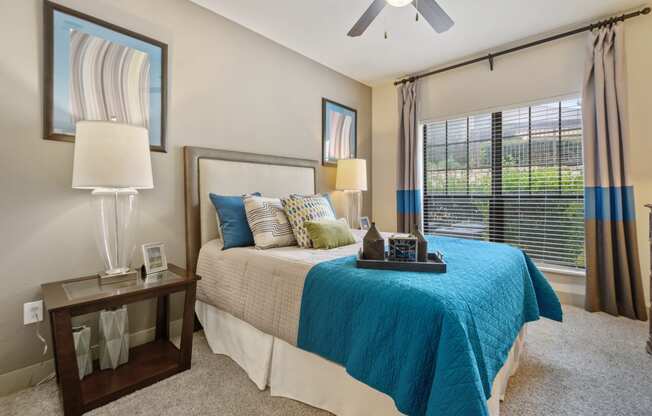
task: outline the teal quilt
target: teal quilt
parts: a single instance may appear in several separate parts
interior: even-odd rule
[[[299,347],[343,366],[352,377],[390,396],[402,413],[409,415],[452,415],[469,416],[488,415],[487,403],[494,378],[505,362],[512,345],[524,324],[543,317],[562,322],[562,311],[558,298],[545,278],[525,253],[508,245],[442,237],[429,237],[429,249],[442,251],[448,264],[446,273],[440,274],[357,269],[354,257],[346,257],[315,265],[308,274],[303,292],[298,339]]]

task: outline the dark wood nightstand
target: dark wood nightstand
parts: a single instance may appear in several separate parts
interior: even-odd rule
[[[107,403],[134,391],[190,368],[192,347],[194,308],[196,292],[196,283],[200,278],[170,263],[167,270],[157,277],[150,277],[146,280],[139,277],[118,283],[101,283],[97,275],[50,283],[42,285],[44,302],[50,316],[56,372],[62,392],[64,412],[66,416],[76,416]],[[72,332],[71,317],[131,303],[157,297],[157,316],[155,337],[154,341],[130,349],[129,362],[113,370],[100,370],[95,361],[93,373],[79,380],[77,363]],[[169,294],[185,290],[185,297],[180,350],[168,340]]]

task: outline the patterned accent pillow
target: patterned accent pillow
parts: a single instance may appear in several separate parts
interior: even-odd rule
[[[299,246],[303,248],[312,248],[312,242],[308,233],[304,225],[305,221],[315,221],[325,219],[336,219],[329,202],[323,196],[303,197],[291,196],[286,198],[281,199],[282,204],[288,219],[292,226],[292,230]]]
[[[263,249],[296,245],[296,241],[290,224],[286,216],[282,205],[280,199],[276,198],[269,198],[257,196],[248,196],[243,198],[247,221],[252,232],[256,248]]]
[[[332,199],[330,195],[330,193],[322,193],[320,194],[307,195],[299,194],[290,194],[289,198],[313,198],[322,197],[326,199],[334,215],[336,216],[337,214],[334,207]]]

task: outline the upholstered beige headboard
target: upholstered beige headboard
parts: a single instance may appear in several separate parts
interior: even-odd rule
[[[224,195],[240,195],[245,193],[260,192],[265,196],[280,197],[293,193],[312,194],[316,192],[318,162],[309,160],[254,154],[195,147],[184,147],[185,176],[186,242],[187,269],[195,272],[199,250],[204,243],[218,237],[215,209],[209,198],[209,192]]]

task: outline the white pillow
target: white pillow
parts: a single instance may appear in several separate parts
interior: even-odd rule
[[[243,198],[247,220],[253,235],[256,248],[265,249],[280,247],[292,246],[297,244],[292,228],[285,213],[282,205],[280,199],[255,196],[247,196]]]

